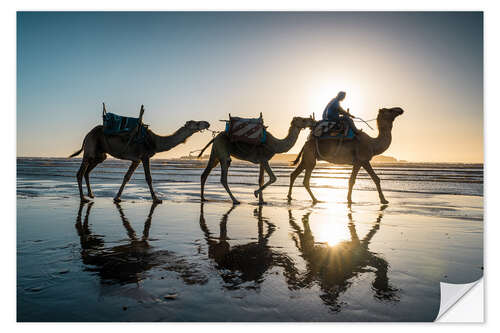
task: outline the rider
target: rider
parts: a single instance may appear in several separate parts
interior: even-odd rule
[[[340,115],[343,115],[343,119],[347,122],[354,132],[354,133],[359,134],[361,131],[357,129],[352,119],[353,117],[349,112],[344,110],[340,105],[340,102],[345,99],[346,93],[342,91],[340,91],[335,98],[330,101],[325,108],[323,114],[323,120],[338,122],[340,119]]]

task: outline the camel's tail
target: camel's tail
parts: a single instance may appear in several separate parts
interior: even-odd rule
[[[83,151],[83,146],[81,149],[75,152],[68,157],[69,158],[70,158],[74,157],[78,155]]]
[[[214,139],[213,139],[202,149],[197,157],[198,158],[200,158],[203,154],[204,151],[213,143]]]
[[[291,165],[296,165],[299,161],[303,153],[305,146],[305,144],[297,156],[297,158],[293,161]]]
[[[68,157],[69,158],[70,158],[74,157],[78,155],[82,152],[84,148],[85,142],[86,141],[88,136],[91,133],[89,132],[90,133],[86,135],[82,143],[82,145],[81,149],[75,152]]]

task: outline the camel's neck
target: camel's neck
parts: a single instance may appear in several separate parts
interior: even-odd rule
[[[392,123],[388,123],[380,121],[378,121],[378,128],[379,132],[378,136],[374,139],[374,144],[373,149],[374,155],[379,155],[381,154],[388,149],[391,143],[392,139],[392,134],[391,136],[392,128]]]
[[[292,124],[289,129],[288,134],[285,138],[281,139],[276,138],[269,133],[267,135],[267,140],[266,144],[273,152],[278,153],[282,153],[287,152],[293,147],[297,140],[301,129],[297,127]]]
[[[172,135],[162,136],[152,133],[152,138],[155,145],[155,153],[167,151],[180,144],[186,141],[186,139],[196,132],[196,131],[187,128],[183,126],[174,133]]]

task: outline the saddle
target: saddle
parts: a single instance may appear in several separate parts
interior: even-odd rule
[[[263,123],[262,112],[259,118],[250,118],[232,117],[229,113],[229,121],[226,121],[226,127],[225,131],[228,135],[231,142],[241,142],[248,143],[254,145],[262,144],[266,142],[266,128]]]
[[[326,139],[341,140],[352,140],[355,136],[354,132],[347,122],[340,119],[338,122],[325,120],[320,121],[313,129],[310,134],[310,138],[315,137],[321,140]]]
[[[106,136],[125,136],[129,137],[129,144],[132,140],[137,143],[141,143],[145,142],[148,125],[142,124],[142,119],[145,107],[141,106],[140,114],[139,118],[121,116],[116,114],[107,112],[103,102],[103,131]]]

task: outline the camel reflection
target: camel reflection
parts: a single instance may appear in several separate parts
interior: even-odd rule
[[[100,277],[103,284],[119,284],[137,283],[145,278],[148,271],[159,266],[167,270],[175,271],[180,274],[185,282],[190,284],[207,282],[196,269],[174,253],[166,250],[157,250],[149,244],[149,233],[151,226],[153,214],[157,204],[153,203],[150,208],[149,213],[144,223],[142,235],[138,236],[126,217],[120,204],[115,204],[128,237],[124,244],[110,247],[105,247],[104,237],[100,235],[94,235],[89,226],[89,217],[93,203],[87,205],[86,213],[82,225],[82,213],[85,203],[80,204],[75,226],[80,239],[82,260],[88,271],[96,272]]]
[[[219,237],[213,237],[209,230],[204,217],[203,204],[201,204],[200,217],[200,227],[204,234],[208,247],[208,256],[215,261],[220,275],[226,284],[225,287],[229,289],[236,289],[246,282],[255,282],[252,286],[246,286],[246,288],[257,288],[264,280],[264,274],[273,266],[289,267],[288,270],[293,270],[293,261],[285,255],[274,251],[268,244],[270,238],[276,228],[268,219],[262,216],[262,205],[254,210],[254,215],[257,219],[257,228],[258,236],[256,241],[245,244],[231,246],[228,241],[230,239],[227,235],[227,224],[229,216],[236,206],[233,206],[222,216],[219,227]],[[266,228],[264,232],[264,224]]]
[[[292,289],[308,288],[317,283],[322,291],[321,298],[325,304],[335,311],[340,311],[341,306],[338,301],[339,295],[346,291],[353,283],[352,279],[362,273],[373,272],[375,277],[372,283],[372,289],[376,299],[388,301],[398,301],[398,290],[390,285],[387,274],[389,265],[385,259],[369,251],[368,247],[371,240],[379,229],[385,207],[383,205],[371,229],[363,239],[359,239],[351,213],[348,214],[349,221],[348,225],[351,241],[344,241],[334,246],[317,243],[311,230],[309,223],[310,212],[303,215],[302,220],[303,229],[297,224],[290,209],[289,213],[289,222],[294,231],[292,238],[307,264],[306,272],[295,276],[296,278],[287,280]]]

